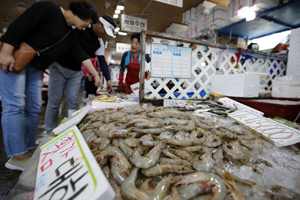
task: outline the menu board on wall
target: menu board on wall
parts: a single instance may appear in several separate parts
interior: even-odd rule
[[[183,78],[190,79],[191,77],[191,70],[192,48],[164,45],[152,43],[151,46],[151,76],[154,77],[178,78]]]

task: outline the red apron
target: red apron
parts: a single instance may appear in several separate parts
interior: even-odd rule
[[[126,94],[130,94],[134,91],[132,91],[130,85],[134,84],[140,81],[139,76],[140,68],[140,64],[138,63],[131,63],[132,53],[132,51],[130,51],[130,63],[126,66],[127,70],[127,73],[125,81],[125,92]]]

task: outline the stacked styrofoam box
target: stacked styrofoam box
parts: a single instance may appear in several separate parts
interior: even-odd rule
[[[211,9],[216,6],[216,4],[208,1],[203,1],[203,2],[199,4],[196,8],[197,8],[197,16],[199,16],[198,18],[202,16],[202,15],[206,15],[210,14]]]
[[[222,4],[218,4],[210,10],[209,19],[209,25],[210,27],[214,27],[214,29],[218,29],[227,26],[229,24],[228,15],[227,6],[221,5]]]
[[[189,26],[189,38],[195,38],[199,35],[200,31],[204,29],[209,27],[209,16],[207,15],[203,15],[202,18],[201,18],[196,22],[191,23]]]
[[[300,98],[300,80],[278,80],[274,79],[272,82],[272,97],[276,97],[293,98]]]
[[[178,36],[187,37],[187,35],[186,35],[189,29],[189,27],[190,26],[181,24],[173,23],[166,29],[166,33],[171,34],[169,35],[174,35]]]
[[[236,74],[232,75],[219,75],[213,76],[211,77],[211,81],[212,85],[211,92],[216,93],[222,95],[236,97],[258,97],[259,93],[259,85],[260,77],[261,76],[257,75],[239,74]]]

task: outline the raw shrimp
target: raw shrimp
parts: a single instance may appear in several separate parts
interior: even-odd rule
[[[163,164],[159,165],[157,165],[152,167],[148,169],[142,169],[142,173],[146,176],[148,177],[152,177],[169,173],[172,173],[183,174],[195,172],[192,168],[179,165]]]
[[[260,139],[256,137],[254,140],[245,140],[241,139],[239,140],[240,144],[248,148],[248,149],[255,150],[260,150],[263,146],[263,144]]]
[[[111,175],[110,170],[108,166],[104,166],[102,169],[103,172],[106,178],[109,179],[111,178]]]
[[[182,159],[189,161],[189,162],[193,160],[193,158],[186,150],[182,149],[168,149],[169,151],[170,152],[174,154]]]
[[[160,123],[158,122],[146,122],[144,123],[135,123],[134,126],[138,128],[144,128],[142,129],[147,128],[157,128],[161,127]]]
[[[196,197],[191,199],[192,200],[208,200],[212,199],[212,194],[207,194],[203,195],[200,195]]]
[[[150,185],[150,181],[154,178],[146,178],[143,182],[140,187],[140,190],[150,196],[153,192],[154,190],[154,188]]]
[[[131,171],[131,165],[120,149],[116,147],[107,147],[107,148],[100,152],[99,154],[95,155],[95,157],[98,162],[102,162],[103,159],[108,156],[114,156],[118,159],[122,166],[122,171],[126,173],[128,176],[130,169]]]
[[[186,147],[196,145],[204,145],[205,142],[194,141],[192,140],[188,140],[172,139],[165,139],[168,144],[179,145],[177,146],[182,146]]]
[[[271,188],[272,191],[278,193],[279,195],[287,197],[291,199],[300,199],[300,194],[293,191],[289,189],[282,186],[277,185],[273,185]]]
[[[104,137],[109,139],[114,138],[126,138],[132,136],[132,135],[133,134],[126,129],[122,129],[124,130],[119,130],[110,132],[106,132],[98,131],[98,134],[100,137]]]
[[[124,143],[124,139],[120,139],[119,142],[119,146],[120,148],[123,152],[128,160],[130,160],[131,164],[132,162],[132,156],[133,152],[132,148],[131,148]]]
[[[214,161],[211,155],[212,154],[210,149],[205,148],[203,151],[203,153],[196,156],[193,161],[193,167],[198,171],[204,171],[208,172],[212,171],[212,170],[214,166]]]
[[[155,165],[159,160],[160,155],[162,151],[165,147],[166,143],[163,141],[162,141],[157,145],[144,157],[140,155],[139,151],[141,147],[141,144],[139,144],[135,151],[133,153],[132,157],[132,161],[133,163],[136,167],[146,169]]]
[[[186,125],[190,122],[186,120],[181,120],[173,118],[167,118],[161,121],[162,126],[163,125]]]
[[[162,119],[169,118],[181,118],[189,116],[184,114],[181,112],[175,111],[173,112],[157,112],[147,113],[147,116],[153,118],[164,118]]]
[[[186,166],[188,167],[192,167],[192,164],[189,162],[185,160],[180,159],[176,159],[164,158],[160,157],[159,162],[159,163],[163,164],[167,164],[180,165]]]
[[[177,127],[173,126],[166,126],[168,127],[159,128],[143,129],[134,128],[133,131],[140,132],[138,133],[151,134],[161,134],[162,132],[169,131],[177,131],[178,129]]]
[[[138,123],[154,123],[146,119],[142,118],[136,118],[131,120],[123,126],[125,126],[125,128],[131,127],[130,126],[135,124]]]
[[[223,161],[223,151],[222,147],[219,146],[217,149],[217,151],[213,154],[213,158],[214,160],[216,165],[222,168],[224,167],[225,163]]]
[[[125,180],[128,176],[126,175],[122,169],[122,165],[117,158],[113,157],[111,159],[110,157],[111,169],[111,174],[114,181],[119,185],[121,185]]]
[[[127,138],[129,139],[125,139],[125,144],[130,147],[137,147],[139,142],[139,139],[135,138]]]
[[[192,131],[190,135],[190,139],[194,141],[197,141],[204,142],[206,138],[204,134],[203,136],[203,134],[198,132],[198,128],[197,131],[195,130]]]
[[[191,131],[195,129],[195,120],[193,119],[191,120],[190,120],[189,124],[186,126],[181,126],[181,129],[187,131]]]
[[[150,199],[146,193],[142,192],[136,188],[135,184],[136,176],[137,178],[138,168],[134,168],[131,172],[127,179],[122,183],[121,188],[121,192],[122,196],[126,198],[126,199],[133,200],[148,200]]]
[[[177,189],[175,186],[173,186],[170,194],[163,199],[166,200],[181,200],[181,198]]]
[[[163,152],[163,154],[173,159],[182,159],[180,158],[171,152],[167,149],[165,149],[161,152]]]
[[[237,142],[239,141],[231,141],[228,143],[224,142],[222,146],[223,149],[226,154],[231,158],[236,160],[240,160],[244,159],[245,156],[242,150],[241,151],[241,147],[239,143]]]
[[[243,194],[231,176],[231,175],[227,170],[225,173],[225,182],[227,187],[231,193],[232,199],[235,200],[245,200],[245,198]]]
[[[203,144],[204,146],[211,147],[211,148],[220,146],[222,144],[222,140],[218,137],[214,135],[210,134],[212,135],[207,135],[206,138],[205,142]]]
[[[156,200],[162,200],[167,194],[168,193],[172,182],[173,177],[171,174],[161,180],[157,185],[155,188],[155,189],[151,196],[151,199]]]
[[[177,139],[183,140],[187,140],[190,139],[190,133],[188,132],[183,131],[179,130],[181,131],[176,132],[175,137]]]
[[[109,179],[109,181],[111,185],[114,190],[116,195],[115,196],[114,200],[123,200],[121,193],[121,191],[120,187],[116,184],[114,180]]]
[[[197,172],[191,174],[182,176],[180,177],[180,181],[175,184],[178,185],[185,185],[191,183],[197,183],[199,182],[206,183],[207,186],[213,186],[212,189],[212,196],[211,200],[223,200],[226,196],[226,188],[224,180],[218,176],[212,173],[206,172]]]
[[[196,197],[198,195],[205,194],[206,192],[206,184],[202,183],[190,183],[192,184],[184,185],[184,186],[179,188],[178,190],[181,198],[186,199],[190,199]]]
[[[182,148],[189,152],[195,152],[202,151],[205,146],[197,145],[199,146],[190,146]]]

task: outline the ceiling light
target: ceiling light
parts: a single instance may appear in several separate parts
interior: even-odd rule
[[[113,17],[113,18],[117,19],[115,18],[118,18],[119,15],[118,14],[114,14]]]
[[[120,14],[121,11],[116,9],[115,12],[115,14]]]
[[[124,10],[124,6],[121,5],[117,5],[116,9],[119,10]]]
[[[243,17],[241,18],[246,18],[246,21],[249,21],[255,19],[256,15],[255,11],[251,8],[247,6],[246,6],[242,8],[238,11],[238,14],[237,12],[238,16]]]
[[[118,28],[117,26],[114,31],[117,32],[120,30],[119,26]]]
[[[119,30],[118,34],[121,35],[127,35],[127,33],[125,32],[120,32]]]

